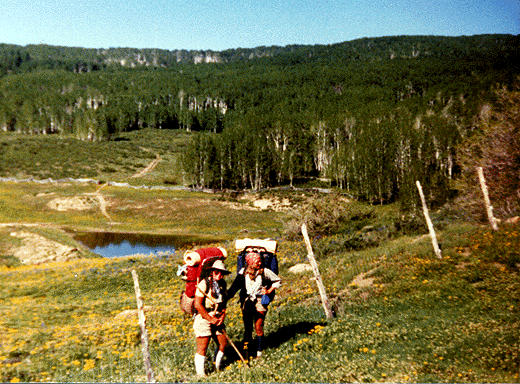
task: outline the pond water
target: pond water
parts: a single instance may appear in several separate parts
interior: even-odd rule
[[[104,257],[117,257],[136,254],[155,255],[174,254],[176,249],[196,246],[219,241],[218,239],[210,239],[187,235],[166,235],[135,233],[107,232],[75,232],[73,237],[89,248],[91,251]]]

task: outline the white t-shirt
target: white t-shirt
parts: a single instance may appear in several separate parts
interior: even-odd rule
[[[245,273],[245,269],[243,269],[239,272],[245,274],[244,279],[245,277],[245,285],[246,291],[248,296],[252,298],[261,295],[262,281],[263,280],[261,275],[256,276],[255,279],[251,279],[249,275]],[[276,289],[281,286],[281,281],[280,277],[270,270],[266,268],[264,270],[264,280],[271,282],[271,286]]]

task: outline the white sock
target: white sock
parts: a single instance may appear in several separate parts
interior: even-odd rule
[[[219,371],[221,366],[221,362],[224,355],[224,352],[223,352],[219,350],[217,353],[215,361],[216,370]]]
[[[196,371],[196,374],[199,376],[205,376],[204,367],[204,365],[206,357],[196,353],[194,359]]]

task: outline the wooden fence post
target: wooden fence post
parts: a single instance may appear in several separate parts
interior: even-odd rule
[[[489,221],[493,230],[498,230],[498,228],[497,221],[493,214],[493,208],[491,205],[488,193],[488,191],[482,167],[477,167],[477,171],[479,178],[481,188],[483,193],[486,210]]]
[[[302,233],[308,252],[307,256],[309,260],[315,276],[322,302],[323,307],[325,311],[327,319],[330,319],[334,316],[330,307],[324,286],[322,282],[321,277],[317,263],[315,259],[311,244],[308,236],[306,223],[304,223],[301,228]]]
[[[132,268],[131,273],[133,278],[137,304],[138,309],[139,323],[141,330],[141,337],[143,358],[146,372],[147,376],[147,383],[155,383],[154,375],[151,367],[149,349],[148,336],[146,328],[146,321],[144,311],[144,307],[136,271]]]
[[[428,210],[423,192],[421,185],[419,181],[416,181],[416,183],[420,196],[422,204],[423,212],[424,215],[426,220],[430,235],[435,254],[436,254],[438,258],[442,258],[441,250],[438,244],[435,231],[433,227],[433,225],[429,216]]]

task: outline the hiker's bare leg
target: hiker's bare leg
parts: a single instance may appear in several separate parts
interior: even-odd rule
[[[208,345],[209,345],[210,337],[196,337],[196,352],[194,358],[196,372],[198,376],[205,376],[204,366],[206,357],[205,357]]]
[[[266,312],[257,312],[257,317],[255,320],[255,330],[257,337],[257,357],[261,357],[262,356],[263,348],[264,340],[263,342],[264,336],[264,324]]]
[[[217,371],[219,371],[221,367],[222,358],[224,357],[224,351],[227,344],[227,339],[224,334],[220,334],[222,335],[216,335],[216,341],[218,345],[218,351],[215,357],[215,366]]]
[[[262,313],[258,312],[258,316],[255,320],[255,327],[256,335],[259,336],[263,336],[264,334],[264,325],[265,317],[266,313]]]
[[[210,341],[210,337],[196,337],[196,353],[200,355],[205,356]]]
[[[227,339],[224,334],[220,334],[222,335],[217,335],[217,338],[219,347],[219,351],[220,351],[224,352],[225,348],[227,345]]]

